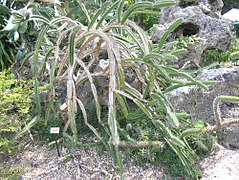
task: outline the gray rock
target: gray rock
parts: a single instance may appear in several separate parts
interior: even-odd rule
[[[238,180],[239,174],[239,160],[238,162],[239,155],[239,151],[228,150],[223,148],[224,147],[220,147],[217,151],[218,152],[212,152],[214,153],[200,162],[201,165],[203,170],[204,170],[204,174],[202,178],[202,180],[226,180],[224,179],[233,180]]]
[[[100,104],[104,106],[108,106],[108,101],[109,83],[109,79],[108,75],[101,75],[93,78],[93,82],[96,87],[98,95],[98,100]],[[84,84],[77,89],[77,96],[80,99],[87,109],[90,109],[95,107],[93,94],[92,94],[90,82],[86,81]],[[142,88],[142,84],[138,78],[135,71],[131,68],[125,66],[124,71],[125,81],[129,84],[134,88],[140,91]],[[107,60],[101,59],[97,65],[95,67],[93,71],[95,73],[100,73],[107,69],[109,64]]]
[[[95,63],[90,70],[92,74],[93,82],[97,90],[98,100],[101,106],[108,106],[108,99],[109,83],[108,68],[109,64],[108,59],[101,59]],[[95,102],[90,83],[87,78],[80,86],[76,87],[76,93],[77,97],[81,100],[87,110],[91,110],[95,108]],[[56,103],[61,104],[65,103],[67,98],[67,78],[63,78],[59,81],[56,81],[54,85],[55,101]],[[124,69],[125,81],[129,84],[136,89],[140,91],[142,88],[142,84],[138,78],[136,73],[134,69],[129,67],[125,67]],[[40,99],[41,107],[42,111],[45,111],[49,103],[49,97],[50,93],[47,91],[41,91],[39,95],[40,95]],[[50,67],[49,69],[50,64],[46,64],[46,70],[43,76],[43,82],[39,85],[43,86],[49,84]],[[34,64],[33,57],[30,57],[28,61],[30,63],[25,67],[28,72],[30,77],[34,77]],[[39,65],[38,67],[40,70],[44,62],[45,57],[39,54]]]
[[[220,0],[177,0],[176,5],[162,8],[160,22],[161,25],[156,30],[152,38],[152,42],[157,42],[161,38],[164,31],[166,31],[161,27],[163,26],[167,28],[173,22],[180,17],[184,22],[170,34],[168,40],[171,41],[181,37],[186,36],[196,35],[203,40],[201,44],[197,49],[197,52],[193,53],[199,54],[200,56],[208,50],[216,48],[222,51],[226,51],[229,45],[234,34],[232,33],[233,26],[231,22],[221,18],[221,11],[224,3]],[[200,60],[196,57],[192,56],[191,48],[190,50],[189,48],[187,57],[183,57],[179,58],[179,62],[182,62],[181,66],[188,61],[195,61],[198,65]]]
[[[208,90],[203,90],[195,86],[178,88],[178,89],[166,94],[166,95],[169,100],[173,105],[178,112],[185,112],[193,115],[191,119],[199,119],[203,120],[211,125],[215,125],[215,120],[213,110],[213,101],[217,96],[224,95],[239,96],[239,68],[223,68],[219,69],[205,70],[197,79],[206,80],[215,80],[220,82],[213,85],[210,85]],[[223,145],[228,147],[239,148],[239,127],[235,125],[230,126],[222,129],[219,133],[221,140]],[[224,102],[223,100],[220,104],[222,118],[239,118],[239,103]]]

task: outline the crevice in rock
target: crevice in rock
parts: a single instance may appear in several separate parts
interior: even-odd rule
[[[200,29],[201,28],[197,25],[192,23],[185,23],[181,24],[178,28],[176,28],[173,34],[176,34],[174,35],[175,37],[176,38],[180,38],[182,37],[195,35],[199,33]]]

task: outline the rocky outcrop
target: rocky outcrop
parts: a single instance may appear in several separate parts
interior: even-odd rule
[[[196,52],[191,52],[192,48],[188,50],[189,52],[188,56],[180,57],[180,67],[186,62],[190,60],[191,61],[195,61],[196,65],[200,63],[200,60],[195,54],[201,55],[207,51],[207,50],[216,48],[222,51],[228,50],[227,49],[233,36],[232,28],[233,29],[231,22],[221,18],[221,12],[223,5],[222,0],[177,0],[176,5],[162,8],[160,22],[161,25],[159,26],[152,37],[152,41],[157,42],[161,37],[165,29],[173,22],[180,17],[183,21],[183,23],[169,35],[169,40],[174,40],[181,37],[186,36],[196,35],[203,40],[201,44],[198,48],[197,46]]]
[[[219,69],[206,70],[201,73],[197,78],[205,81],[210,80],[218,81],[218,83],[209,86],[209,90],[203,90],[199,88],[194,86],[190,87],[183,87],[166,94],[169,100],[173,105],[178,112],[185,112],[193,115],[191,119],[199,119],[203,120],[211,125],[215,125],[215,120],[213,110],[213,101],[217,96],[224,95],[239,96],[239,68],[223,68]],[[223,145],[228,147],[239,148],[239,126],[235,125],[231,125],[231,126],[221,129],[219,135],[220,135],[220,139]],[[239,119],[239,104],[225,101],[226,102],[222,101],[220,105],[221,114],[222,118],[228,118]]]

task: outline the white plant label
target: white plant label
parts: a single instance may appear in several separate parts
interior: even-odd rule
[[[60,128],[58,127],[51,127],[50,129],[50,133],[53,134],[59,134]]]
[[[62,111],[67,108],[67,104],[65,103],[60,106],[61,111]]]

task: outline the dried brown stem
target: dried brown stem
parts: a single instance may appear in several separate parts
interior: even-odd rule
[[[210,126],[205,129],[206,132],[218,131],[221,127],[229,126],[235,124],[239,124],[239,119],[235,119],[227,118],[229,119],[224,119],[224,121],[219,125]]]
[[[85,76],[81,76],[81,78],[76,80],[76,88],[80,88],[78,87],[89,78],[88,77],[86,74]],[[98,73],[91,74],[92,77],[105,76],[107,75],[105,74],[108,74],[108,68],[106,69],[107,71],[103,71]]]
[[[162,146],[166,143],[159,141],[140,141],[133,143],[128,142],[124,141],[120,141],[119,144],[119,146],[124,147],[139,148],[147,147],[152,146]]]
[[[225,96],[221,95],[221,96],[216,97],[213,102],[213,106],[214,116],[216,120],[216,124],[215,126],[211,126],[207,128],[206,127],[206,132],[217,131],[223,126],[228,126],[234,124],[239,124],[239,119],[229,118],[231,119],[224,119],[224,121],[222,121],[220,109],[219,105],[222,99],[223,100],[224,100],[236,103],[239,102],[239,97],[235,96]]]

